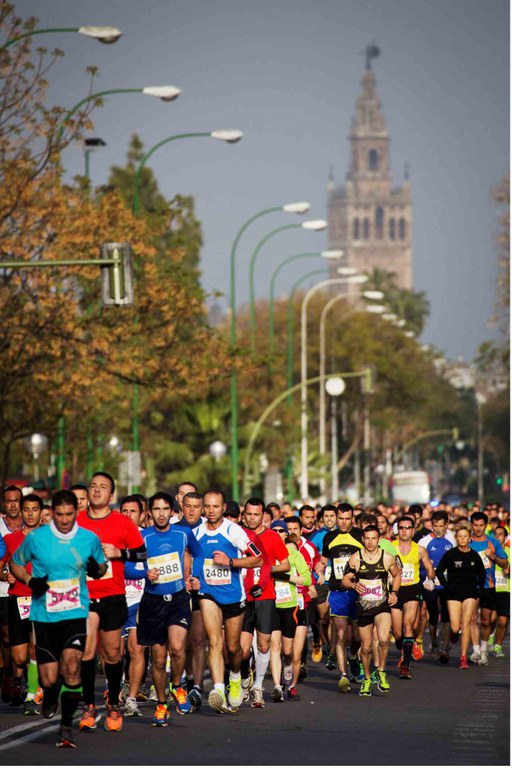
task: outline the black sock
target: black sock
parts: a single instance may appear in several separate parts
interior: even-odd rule
[[[313,638],[313,642],[316,644],[320,644],[320,634],[319,627],[317,623],[311,625],[311,629]]]
[[[44,694],[44,700],[45,704],[53,704],[58,698],[61,688],[62,680],[59,678],[56,683],[48,687],[41,686]]]
[[[95,705],[95,685],[96,663],[95,658],[81,662],[81,675],[84,701],[86,706]]]
[[[306,638],[302,652],[301,657],[301,663],[304,664],[307,662],[308,646],[308,642],[307,638]]]
[[[144,654],[144,658],[145,662],[144,671],[142,679],[141,684],[144,684],[146,679],[149,663],[150,655],[150,651],[149,647],[145,647]]]
[[[401,652],[403,647],[403,643],[404,641],[403,637],[399,637],[401,638],[395,639],[395,645],[397,650]]]
[[[61,726],[71,728],[73,718],[81,698],[81,684],[76,686],[66,685],[66,686],[61,695]]]
[[[129,683],[130,678],[129,674],[130,666],[130,655],[127,647],[125,652],[124,659],[124,679],[126,683]]]
[[[414,642],[414,637],[408,637],[403,639],[403,651],[404,663],[408,668],[410,665],[412,654],[412,650]]]
[[[249,677],[250,663],[250,658],[246,659],[242,659],[240,672],[241,670],[241,675],[242,679],[246,679]]]
[[[105,662],[104,666],[106,679],[107,679],[109,695],[108,693],[109,704],[112,706],[118,706],[119,702],[119,695],[122,677],[123,669],[122,661],[112,664]]]

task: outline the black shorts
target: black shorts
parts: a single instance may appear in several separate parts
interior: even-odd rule
[[[307,603],[305,608],[306,612],[307,624],[308,626],[312,626],[318,619],[318,614],[316,604],[314,600],[310,601],[312,602]]]
[[[89,613],[97,613],[99,616],[99,629],[105,631],[113,631],[122,629],[128,616],[128,610],[125,595],[114,595],[96,599],[91,599],[89,609]]]
[[[450,589],[448,584],[447,593],[447,601],[452,601],[463,602],[467,599],[473,599],[477,600],[479,596],[478,590],[474,587],[453,589],[454,588]]]
[[[297,616],[297,626],[303,626],[305,627],[309,626],[308,621],[308,613],[306,608],[302,609],[299,608]]]
[[[319,605],[325,603],[327,600],[329,592],[329,587],[327,583],[320,585],[316,585],[317,597],[315,600],[316,604]]]
[[[399,588],[397,595],[397,603],[391,607],[394,609],[398,609],[403,610],[404,604],[408,602],[420,602],[421,584],[419,581],[417,584],[408,585]]]
[[[270,635],[276,622],[275,614],[276,608],[274,599],[264,599],[260,600],[248,601],[246,609],[244,623],[242,631],[254,634],[255,630],[263,634]]]
[[[14,595],[10,595],[7,600],[8,606],[9,632],[9,647],[13,647],[21,645],[25,645],[29,643],[32,627],[32,623],[29,618],[21,618],[18,602],[18,598]]]
[[[277,608],[275,612],[275,622],[273,627],[273,631],[281,631],[282,636],[288,638],[293,639],[295,636],[296,630],[298,623],[298,616],[299,610],[297,606],[293,607],[285,608]]]
[[[213,602],[221,609],[223,620],[224,621],[237,617],[245,613],[247,603],[245,599],[240,602],[227,604],[222,604],[217,602],[210,594],[199,594],[199,601],[206,600]]]
[[[444,590],[435,589],[431,591],[425,590],[423,592],[424,599],[427,608],[429,624],[437,625],[439,620],[439,614],[442,623],[449,623],[449,618],[446,591]]]
[[[498,616],[510,617],[510,592],[496,592],[496,610]]]
[[[191,610],[192,612],[196,611],[200,611],[199,599],[197,590],[195,590],[191,592]]]
[[[184,589],[176,593],[163,596],[144,593],[139,605],[137,624],[137,643],[142,646],[167,645],[168,639],[168,629],[172,626],[179,626],[186,630],[190,628],[191,622],[190,595]]]
[[[391,609],[388,603],[385,603],[377,608],[367,612],[364,612],[356,616],[356,623],[358,627],[365,627],[373,624],[376,616],[386,613],[391,614]]]
[[[490,588],[485,588],[480,594],[480,608],[491,610],[496,610],[496,591],[494,587]]]
[[[34,627],[36,651],[36,659],[38,665],[60,661],[61,654],[64,649],[71,649],[79,651],[83,654],[85,649],[86,637],[87,619],[72,619],[56,622],[33,622]]]
[[[0,626],[9,625],[8,612],[8,605],[9,599],[7,595],[0,599]]]

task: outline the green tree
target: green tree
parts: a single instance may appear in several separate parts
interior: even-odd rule
[[[399,288],[396,283],[396,274],[385,270],[374,268],[368,275],[367,289],[382,291],[385,296],[384,301],[389,310],[405,321],[407,329],[413,331],[416,336],[420,336],[430,312],[430,305],[426,293],[422,291],[415,291],[411,289]]]

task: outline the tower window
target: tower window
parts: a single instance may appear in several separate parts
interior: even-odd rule
[[[365,240],[369,240],[370,236],[370,223],[369,218],[365,218],[363,224],[363,237]]]
[[[392,218],[389,221],[389,239],[391,240],[395,240],[396,238],[396,225],[395,220],[396,219]]]
[[[368,167],[369,171],[378,171],[379,167],[379,157],[378,153],[375,149],[371,149],[368,154]]]
[[[399,219],[399,239],[401,240],[405,240],[406,236],[406,223],[404,218]]]
[[[379,240],[383,238],[384,214],[383,207],[378,207],[375,211],[375,238]]]
[[[355,240],[359,240],[360,238],[360,222],[358,218],[353,219],[353,239]]]

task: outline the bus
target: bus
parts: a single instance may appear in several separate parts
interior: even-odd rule
[[[428,474],[423,471],[402,471],[393,474],[390,482],[391,488],[391,495],[394,502],[400,504],[405,504],[409,505],[414,503],[425,504],[430,501],[430,480]]]

